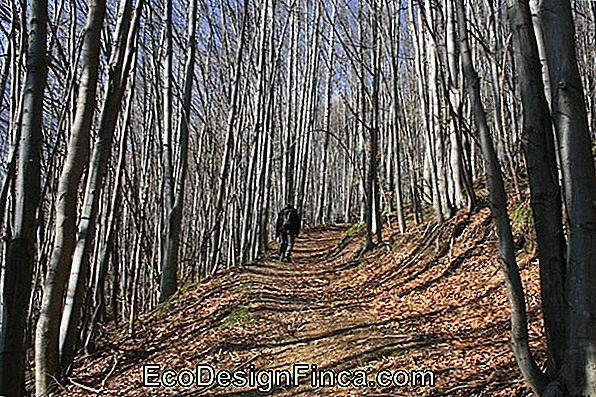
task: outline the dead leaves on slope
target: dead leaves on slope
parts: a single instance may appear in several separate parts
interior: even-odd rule
[[[305,387],[275,390],[278,396],[312,395],[473,396],[521,396],[529,394],[515,363],[509,344],[509,309],[504,282],[496,259],[496,244],[488,209],[469,215],[461,212],[442,226],[430,223],[411,228],[407,235],[401,236],[394,231],[385,235],[392,248],[382,247],[359,256],[363,236],[357,232],[347,236],[347,227],[322,228],[303,234],[298,241],[293,264],[273,261],[214,279],[177,300],[165,314],[144,316],[139,322],[141,329],[134,341],[115,329],[99,343],[97,356],[78,359],[74,376],[75,382],[88,388],[101,388],[104,396],[169,396],[177,390],[140,388],[140,368],[147,363],[159,363],[175,369],[187,368],[200,363],[228,369],[241,368],[249,363],[259,368],[286,368],[296,362],[316,362],[322,369],[363,369],[372,374],[382,369],[399,370],[425,369],[435,371],[435,387],[320,389]],[[527,296],[532,344],[540,358],[544,359],[544,346],[540,338],[538,265],[529,253],[522,251],[518,259]],[[253,389],[204,389],[183,395],[257,395]],[[95,395],[81,387],[70,385],[68,395]]]

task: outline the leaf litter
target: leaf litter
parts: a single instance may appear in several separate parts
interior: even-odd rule
[[[317,364],[319,370],[365,370],[372,379],[379,370],[428,370],[434,372],[435,386],[405,386],[354,388],[300,386],[275,388],[268,394],[282,396],[531,396],[517,367],[510,347],[509,312],[506,287],[496,257],[497,243],[488,208],[470,214],[462,211],[440,226],[431,221],[418,225],[411,224],[407,233],[400,235],[396,229],[384,230],[384,244],[362,255],[363,230],[349,225],[332,225],[305,231],[296,242],[293,263],[275,261],[273,253],[260,264],[222,274],[173,299],[165,312],[157,310],[140,317],[134,339],[121,329],[106,327],[93,355],[77,357],[73,374],[59,390],[60,396],[250,396],[259,394],[254,388],[208,387],[147,388],[142,386],[142,366],[148,364],[159,364],[162,369],[192,369],[197,365],[211,365],[218,370],[261,369],[290,369],[293,363]],[[531,345],[540,363],[544,364],[545,354],[541,316],[538,265],[534,250],[519,249],[518,261],[526,294]]]

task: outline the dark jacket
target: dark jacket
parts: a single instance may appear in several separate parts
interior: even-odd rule
[[[284,231],[289,234],[297,236],[300,230],[300,226],[301,220],[299,215],[297,211],[294,207],[288,206],[281,210],[278,215],[276,225],[276,236],[279,237]]]

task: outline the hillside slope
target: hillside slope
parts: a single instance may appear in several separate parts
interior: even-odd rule
[[[440,227],[431,222],[413,228],[404,236],[388,230],[385,235],[386,244],[362,256],[358,253],[364,239],[356,227],[332,226],[307,231],[297,240],[293,263],[283,263],[270,259],[261,264],[227,274],[202,284],[141,319],[135,340],[113,329],[98,341],[98,353],[92,357],[79,357],[71,383],[60,389],[60,395],[71,396],[249,396],[258,395],[255,387],[217,387],[213,386],[143,387],[143,364],[159,364],[161,369],[194,369],[198,365],[211,365],[217,370],[243,371],[248,375],[259,370],[291,369],[294,363],[316,364],[318,371],[364,370],[368,375],[367,383],[381,370],[402,371],[396,380],[399,384],[415,378],[414,370],[433,370],[435,386],[407,385],[402,386],[336,387],[311,388],[311,378],[303,379],[299,387],[274,387],[270,394],[277,396],[366,396],[523,396],[528,394],[509,348],[509,315],[505,288],[495,255],[496,238],[490,223],[489,211],[485,209],[472,215],[461,213]],[[540,356],[545,353],[537,335],[541,332],[539,317],[538,269],[533,255],[521,249],[518,256],[528,299],[533,344]],[[267,389],[267,373],[262,373],[260,385]],[[186,373],[182,380],[191,380]]]

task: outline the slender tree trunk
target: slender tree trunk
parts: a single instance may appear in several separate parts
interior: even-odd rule
[[[374,234],[373,225],[373,189],[372,170],[369,162],[374,161],[370,158],[371,154],[371,133],[370,128],[367,124],[367,114],[366,100],[367,90],[365,77],[366,67],[365,62],[368,46],[365,40],[366,34],[365,27],[364,4],[364,0],[358,0],[358,29],[359,49],[358,53],[359,61],[359,89],[357,97],[358,103],[358,128],[359,132],[360,160],[362,175],[360,182],[361,186],[361,217],[364,220],[366,233],[364,249],[371,249],[374,245],[373,238]]]
[[[289,10],[291,22],[290,48],[288,49],[289,57],[287,68],[286,83],[287,88],[286,93],[286,99],[287,103],[286,107],[285,122],[283,127],[282,156],[281,183],[282,199],[284,205],[290,202],[294,196],[294,189],[293,185],[294,173],[294,163],[295,143],[293,108],[294,88],[295,64],[294,60],[296,51],[295,47],[297,39],[297,26],[295,12],[293,8]]]
[[[565,299],[567,303],[565,363],[562,368],[561,379],[569,396],[596,395],[596,322],[596,248],[596,179],[583,88],[579,72],[576,51],[574,20],[569,0],[543,0],[543,16],[546,53],[549,67],[552,95],[552,115],[559,144],[563,175],[565,200],[567,211],[568,237],[567,264],[565,286]]]
[[[33,266],[35,261],[37,216],[40,197],[40,164],[41,158],[43,101],[47,75],[47,60],[46,56],[47,38],[47,0],[31,0],[26,77],[22,100],[23,112],[18,126],[20,139],[18,152],[17,175],[15,182],[15,200],[13,233],[8,243],[2,289],[2,300],[3,306],[0,333],[0,394],[10,397],[21,397],[24,393],[24,383],[25,325],[31,290]]]
[[[118,161],[116,167],[116,174],[114,178],[114,185],[111,192],[112,194],[105,229],[105,237],[100,241],[99,254],[97,257],[97,283],[95,287],[94,295],[93,299],[95,307],[89,325],[89,331],[85,340],[85,349],[90,346],[95,336],[95,331],[101,317],[103,317],[105,312],[105,283],[107,276],[109,258],[115,248],[113,243],[116,239],[116,226],[118,218],[118,213],[121,208],[121,188],[126,156],[132,108],[134,97],[133,90],[131,89],[127,101],[125,115],[122,125],[119,147]],[[60,343],[60,352],[62,365],[64,370],[72,363],[74,351],[69,349],[75,345],[65,346],[65,339],[66,335],[62,333]],[[134,76],[133,74],[131,88],[134,88]]]
[[[331,3],[332,13],[330,20],[329,37],[327,47],[327,65],[326,88],[324,122],[324,141],[322,149],[322,153],[321,166],[319,176],[319,190],[317,194],[317,213],[316,222],[322,224],[325,220],[325,201],[327,187],[328,159],[328,155],[330,136],[331,105],[333,74],[334,70],[333,66],[334,60],[334,35],[335,31],[333,27],[335,23],[335,15],[336,11],[334,3]]]
[[[414,60],[418,77],[417,82],[418,93],[420,100],[420,113],[423,123],[422,127],[426,142],[425,153],[428,164],[429,177],[428,179],[432,196],[432,201],[439,224],[444,222],[445,218],[441,207],[438,185],[438,175],[434,159],[433,141],[431,131],[431,121],[428,114],[430,107],[425,80],[426,73],[423,69],[422,63],[425,56],[423,39],[422,20],[419,11],[417,18],[415,14],[413,1],[408,3],[409,15],[409,22],[413,32]]]
[[[461,208],[471,201],[468,195],[465,186],[465,169],[462,164],[463,159],[461,139],[461,133],[456,121],[457,116],[456,111],[460,108],[461,98],[461,88],[457,85],[460,80],[459,65],[457,53],[456,22],[453,7],[453,0],[445,0],[446,16],[446,45],[447,53],[448,83],[447,83],[449,107],[449,135],[451,147],[450,160],[451,171],[453,179],[454,195],[454,204]]]
[[[256,112],[257,110],[256,123],[253,135],[254,142],[250,142],[250,154],[248,160],[248,170],[246,178],[246,190],[244,200],[244,204],[242,221],[241,248],[241,264],[245,264],[254,260],[256,255],[257,238],[256,234],[258,221],[257,217],[259,186],[261,179],[260,164],[259,160],[264,150],[263,143],[264,143],[263,136],[265,127],[263,123],[264,117],[264,109],[267,103],[265,96],[266,60],[266,43],[267,17],[269,6],[268,2],[262,4],[261,17],[259,25],[259,44],[258,49],[257,82],[257,99]]]
[[[377,239],[377,244],[382,244],[382,224],[380,202],[380,193],[378,173],[379,159],[379,138],[381,121],[380,118],[380,82],[381,77],[380,52],[380,42],[378,30],[379,19],[377,2],[373,2],[371,11],[372,39],[372,55],[371,59],[372,67],[372,123],[369,136],[370,138],[370,154],[367,173],[368,171],[367,183],[371,185],[367,189],[371,195],[369,199],[369,210],[371,214],[371,227]]]
[[[299,155],[299,160],[296,165],[298,169],[298,176],[296,186],[297,192],[295,205],[304,220],[305,216],[304,210],[306,194],[306,188],[311,155],[311,143],[316,115],[315,109],[317,101],[317,88],[319,59],[318,51],[320,34],[321,6],[320,2],[313,3],[314,11],[313,21],[309,40],[309,47],[308,64],[306,70],[306,75],[303,100],[304,106],[301,111],[301,123],[299,126],[301,133],[302,143]]]
[[[551,84],[548,64],[546,56],[546,52],[541,10],[543,0],[530,0],[529,2],[532,15],[532,24],[537,45],[540,60],[543,83],[546,99],[550,110],[552,93],[551,92]]]
[[[565,303],[564,299],[565,265],[565,243],[561,215],[561,199],[559,191],[553,133],[548,105],[544,94],[538,48],[535,40],[530,11],[527,0],[508,0],[508,10],[513,36],[515,59],[519,75],[523,108],[523,139],[531,191],[531,200],[537,236],[538,250],[540,260],[542,303],[548,352],[547,374],[552,381],[562,364],[565,347]]]
[[[434,31],[436,25],[434,12],[430,2],[423,2],[424,10],[420,5],[419,10],[419,22],[423,27],[420,33],[420,37],[424,39],[424,43],[426,46],[426,58],[428,70],[428,79],[427,83],[428,87],[429,113],[428,118],[430,128],[427,131],[428,135],[429,159],[431,174],[433,178],[433,200],[437,200],[436,206],[439,210],[440,214],[439,218],[445,219],[451,217],[451,206],[449,202],[447,179],[447,163],[445,159],[444,139],[441,124],[441,108],[439,88],[438,84],[439,72],[439,61],[438,51],[434,36]]]
[[[398,5],[398,22],[397,27],[392,17],[390,19],[390,29],[389,36],[391,71],[392,76],[391,83],[391,90],[393,104],[392,109],[392,126],[393,146],[389,148],[393,156],[395,174],[394,178],[395,190],[395,196],[397,211],[397,221],[401,233],[405,233],[406,227],[404,212],[404,206],[401,155],[402,137],[400,133],[400,124],[399,109],[400,103],[398,75],[400,75],[398,54],[400,41],[401,11]]]
[[[500,168],[491,136],[481,98],[480,82],[473,65],[468,40],[464,0],[456,0],[458,27],[463,63],[463,69],[467,84],[470,97],[470,102],[478,132],[487,173],[489,189],[489,202],[493,219],[496,225],[499,242],[499,260],[504,271],[511,311],[512,348],[523,376],[539,396],[545,388],[546,379],[538,367],[531,353],[529,345],[524,291],[516,261],[511,228],[507,212],[507,198]]]
[[[239,103],[239,96],[241,84],[242,61],[245,39],[246,24],[248,17],[248,6],[249,2],[244,3],[244,13],[240,37],[239,45],[236,58],[236,67],[234,73],[234,85],[232,94],[227,126],[226,137],[218,181],[217,196],[215,202],[215,210],[212,242],[211,246],[212,250],[210,260],[210,268],[216,268],[220,253],[220,241],[221,225],[223,214],[224,195],[226,191],[226,185],[230,164],[230,158],[234,145],[234,130],[236,126]]]
[[[177,176],[169,175],[169,170],[167,177],[172,178],[171,182],[167,182],[164,192],[166,196],[173,193],[172,198],[174,202],[167,202],[165,208],[170,204],[172,205],[166,215],[165,221],[167,233],[164,239],[168,240],[165,252],[166,261],[162,266],[162,276],[159,302],[162,302],[174,293],[177,289],[178,260],[180,241],[182,215],[183,211],[186,180],[190,118],[196,48],[196,42],[197,0],[192,0],[189,10],[188,19],[188,43],[187,54],[185,62],[183,100],[181,112],[179,131],[179,151],[177,167]],[[171,108],[171,98],[166,96],[171,94],[171,78],[169,71],[172,62],[171,51],[166,62],[169,66],[166,70],[166,90],[164,104]],[[167,136],[167,124],[171,124],[171,112],[165,112],[164,132]],[[170,152],[166,158],[171,168],[171,141],[169,147]],[[171,32],[167,32],[167,40],[171,43]],[[170,14],[169,19],[171,19],[171,9]],[[167,6],[171,8],[171,4]]]
[[[172,81],[173,77],[172,66],[173,49],[172,42],[172,0],[165,0],[165,7],[163,19],[164,65],[164,81],[162,102],[163,106],[163,121],[162,132],[163,136],[162,145],[163,149],[162,160],[162,195],[163,201],[160,240],[160,266],[161,272],[159,302],[161,303],[174,294],[177,288],[177,280],[178,264],[170,262],[173,239],[176,238],[170,224],[174,203],[174,173],[173,156],[174,158],[172,119]]]
[[[135,50],[135,44],[143,2],[139,1],[133,14],[131,0],[123,0],[116,30],[116,37],[108,67],[110,71],[99,120],[98,130],[90,160],[81,214],[78,226],[77,240],[73,257],[71,269],[60,329],[60,340],[65,340],[61,347],[66,351],[73,349],[77,342],[77,333],[81,316],[81,307],[83,302],[89,264],[90,251],[95,233],[95,221],[97,216],[103,181],[108,164],[117,118],[119,113],[127,79],[132,66],[132,61]]]
[[[36,377],[36,386],[38,393],[42,393],[47,389],[53,378],[59,376],[60,370],[58,337],[65,289],[75,245],[78,191],[80,182],[89,154],[90,133],[96,104],[96,96],[99,67],[100,38],[106,7],[104,0],[91,0],[89,7],[83,42],[83,63],[75,114],[69,141],[67,154],[58,185],[54,242],[50,261],[45,280],[39,318],[37,324],[35,345]]]
[[[356,151],[353,149],[357,147],[357,137],[356,128],[352,125],[347,125],[347,133],[348,145],[350,150],[347,154],[345,163],[346,163],[345,169],[347,173],[345,187],[345,203],[343,211],[343,219],[344,223],[349,223],[351,220],[352,198],[354,189],[354,174],[356,173],[355,164],[347,157]]]

